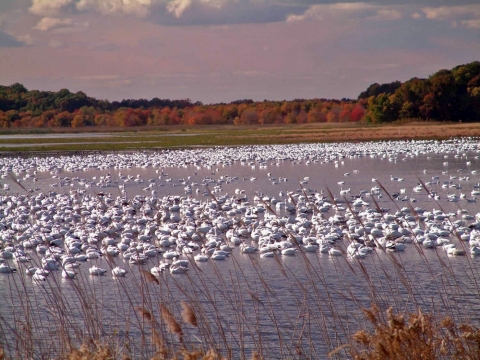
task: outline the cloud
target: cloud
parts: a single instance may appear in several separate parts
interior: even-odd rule
[[[31,0],[29,12],[43,17],[34,29],[42,31],[72,25],[66,22],[68,18],[60,19],[62,14],[74,14],[80,12],[95,12],[104,15],[129,15],[141,17],[163,25],[215,25],[249,23],[265,23],[286,21],[319,20],[332,18],[341,20],[364,19],[379,21],[392,21],[402,19],[408,12],[413,19],[425,18],[433,20],[448,20],[466,28],[478,28],[478,20],[480,20],[480,4],[470,3],[475,0],[421,0],[417,2],[409,0],[400,5],[392,0],[369,0],[346,2],[339,2],[337,0],[154,0]],[[441,4],[441,6],[433,6],[429,4]]]
[[[45,16],[55,16],[59,14],[66,8],[73,4],[73,0],[32,0],[32,4],[29,9],[29,12],[36,15]]]
[[[283,3],[277,0],[30,0],[32,4],[29,9],[30,13],[44,17],[53,18],[60,18],[67,14],[72,17],[79,13],[97,13],[108,16],[128,15],[140,17],[164,25],[216,25],[248,23],[267,23],[284,21],[289,14],[300,14],[305,11],[306,5],[300,5],[293,3]],[[50,22],[37,24],[37,29],[49,28]],[[58,27],[62,24],[57,22],[54,27]]]
[[[6,32],[4,32],[0,31],[0,47],[21,47],[27,44],[16,37]]]
[[[330,18],[341,19],[357,19],[384,20],[384,21],[401,19],[404,15],[399,10],[392,7],[372,4],[364,2],[352,2],[350,3],[320,4],[312,5],[301,15],[292,14],[287,17],[287,22],[290,22],[306,20],[321,20]]]
[[[472,5],[454,6],[428,7],[423,8],[422,10],[425,15],[427,19],[443,21],[450,21],[452,26],[452,27],[456,27],[460,24],[462,27],[476,29],[480,29],[480,4],[470,4]]]
[[[191,6],[192,2],[191,0],[174,0],[168,3],[167,4],[167,8],[168,12],[174,14],[177,18],[181,17],[183,13],[187,8]]]
[[[169,26],[198,25],[221,25],[263,23],[281,22],[285,21],[286,17],[291,14],[301,14],[305,12],[305,5],[283,5],[271,0],[172,0],[167,2],[159,2],[154,4],[151,9],[151,14],[149,18],[153,21],[160,24]]]
[[[51,33],[58,34],[69,34],[86,32],[89,28],[89,22],[82,22],[84,23],[78,22],[73,22],[71,26],[66,26],[54,28]]]
[[[33,37],[29,34],[25,34],[27,35],[19,35],[14,38],[17,38],[15,39],[19,41],[24,45],[32,45],[34,41]]]
[[[112,15],[116,14],[133,15],[144,17],[149,14],[151,6],[158,1],[154,0],[81,0],[76,3],[76,9],[80,11],[95,11],[105,15]]]
[[[480,29],[480,19],[474,19],[472,20],[463,20],[459,23],[463,26],[467,28]]]
[[[55,28],[69,26],[73,23],[71,18],[67,18],[63,19],[58,18],[44,17],[37,24],[34,28],[34,29],[42,31],[46,31]]]
[[[379,20],[388,21],[401,19],[403,16],[402,12],[399,11],[394,9],[381,9],[377,10],[377,14],[374,16],[370,18],[374,20]]]
[[[215,9],[219,9],[229,3],[234,3],[238,1],[220,0],[172,0],[166,3],[166,7],[169,13],[174,14],[177,18],[181,17],[184,11],[190,7],[194,3],[205,7],[209,7]]]
[[[422,9],[428,19],[443,20],[449,20],[458,19],[459,17],[472,16],[480,16],[480,5],[476,5],[454,6],[427,7]]]

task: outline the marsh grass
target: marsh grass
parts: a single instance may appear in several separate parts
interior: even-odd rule
[[[391,308],[387,309],[384,317],[379,308],[374,305],[371,309],[363,309],[366,318],[372,327],[372,330],[360,330],[352,335],[351,353],[354,358],[359,360],[402,359],[437,359],[441,358],[458,359],[478,359],[480,355],[480,328],[464,324],[457,326],[449,316],[438,320],[429,314],[425,314],[420,311],[406,315],[395,314]]]
[[[232,268],[226,272],[222,264],[211,261],[206,268],[191,260],[189,273],[177,276],[165,274],[158,278],[152,275],[146,266],[128,266],[128,277],[112,279],[114,286],[107,289],[102,286],[103,279],[90,277],[86,271],[80,271],[74,279],[63,279],[52,273],[44,283],[34,283],[25,273],[25,267],[18,263],[18,273],[4,277],[7,288],[0,315],[0,359],[51,359],[294,359],[346,358],[365,359],[480,359],[480,338],[478,310],[480,305],[478,275],[473,261],[469,256],[463,257],[464,266],[460,268],[439,249],[427,251],[413,241],[408,250],[415,259],[411,260],[400,253],[391,253],[378,242],[376,250],[365,260],[346,258],[346,246],[352,240],[347,238],[337,244],[345,256],[329,258],[317,253],[307,253],[302,250],[292,233],[284,226],[285,231],[297,250],[295,258],[284,258],[276,254],[273,260],[275,266],[267,271],[256,253],[231,256]],[[107,257],[103,260],[111,270],[122,259]],[[426,274],[430,280],[427,294],[418,278]],[[268,215],[279,220],[279,216],[267,203],[263,203]],[[312,201],[308,205],[314,216],[323,217]],[[213,202],[220,208],[220,203],[210,191]],[[355,221],[365,229],[362,219],[357,216]],[[418,225],[423,221],[416,214]],[[232,219],[240,225],[242,219]]]
[[[228,146],[241,145],[257,145],[314,142],[336,142],[427,139],[447,139],[453,137],[480,137],[480,124],[471,123],[459,124],[427,122],[413,122],[409,121],[390,124],[342,123],[337,123],[249,126],[199,126],[191,127],[187,126],[122,128],[84,128],[73,131],[62,130],[46,131],[51,134],[80,133],[106,133],[105,137],[40,138],[10,139],[0,138],[1,151],[15,152],[34,151],[126,151],[136,149],[150,150],[170,148],[224,145]],[[28,129],[19,131],[20,134],[30,133]],[[14,134],[13,130],[7,134]]]

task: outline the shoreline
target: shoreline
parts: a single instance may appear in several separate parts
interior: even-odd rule
[[[177,126],[168,129],[151,127],[103,129],[86,128],[73,132],[68,129],[62,132],[52,131],[47,137],[28,135],[28,130],[39,130],[37,129],[25,129],[17,135],[10,133],[7,137],[0,135],[0,156],[40,153],[70,153],[98,151],[119,151],[152,150],[222,146],[262,145],[308,143],[330,143],[402,140],[444,140],[452,138],[473,137],[480,137],[480,123],[417,123],[378,125],[352,123],[320,124],[305,124],[258,126],[201,126],[197,127]]]

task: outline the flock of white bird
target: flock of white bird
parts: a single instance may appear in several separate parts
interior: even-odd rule
[[[351,144],[314,144],[240,147],[165,151],[159,152],[105,153],[77,156],[0,158],[3,188],[0,197],[0,273],[26,272],[35,281],[47,281],[50,273],[59,271],[66,280],[76,278],[80,264],[87,263],[89,275],[98,276],[109,273],[114,277],[126,276],[129,266],[154,263],[150,270],[155,277],[165,272],[180,274],[187,272],[191,262],[226,261],[234,250],[262,258],[281,256],[294,256],[301,252],[315,252],[358,259],[366,258],[372,251],[404,251],[411,242],[425,248],[441,247],[450,255],[480,255],[480,214],[473,215],[459,206],[458,212],[446,213],[440,209],[427,210],[413,204],[415,200],[406,188],[401,188],[398,194],[389,194],[395,199],[409,201],[408,206],[391,205],[397,209],[392,211],[375,206],[373,199],[388,196],[379,184],[352,197],[350,189],[341,189],[338,196],[327,197],[324,192],[304,189],[310,179],[304,176],[300,182],[302,188],[295,192],[280,191],[275,198],[258,194],[250,198],[238,187],[232,195],[223,193],[222,184],[244,181],[256,181],[254,177],[241,179],[237,176],[216,175],[218,168],[242,164],[262,168],[278,165],[285,161],[308,164],[325,162],[339,164],[345,159],[367,156],[395,161],[421,154],[443,154],[447,157],[477,158],[480,148],[476,139],[459,139],[450,141],[386,142]],[[411,189],[413,193],[425,192],[438,201],[440,196],[430,188],[436,184],[447,188],[462,189],[455,181],[469,181],[477,172],[473,169],[463,176],[441,174],[449,179],[440,183],[440,174]],[[196,183],[187,178],[173,179],[164,170],[175,167],[187,168],[194,174],[203,168],[211,169],[211,175]],[[448,202],[475,202],[480,192],[479,186],[474,186],[469,199],[465,193],[447,195]],[[157,178],[144,179],[141,175],[123,175],[127,168],[130,172],[137,168],[156,168]],[[183,186],[185,196],[157,195],[161,186]],[[142,184],[145,193],[127,194],[128,183]],[[87,170],[103,170],[105,174],[88,179],[81,176]],[[49,192],[35,187],[39,180],[49,178]],[[273,185],[288,181],[287,177],[274,177],[268,172],[268,179]],[[108,269],[99,267],[98,258],[107,258]],[[391,181],[405,181],[402,177],[391,175]],[[200,199],[193,194],[200,192],[208,197]],[[464,163],[467,169],[473,165],[470,159]],[[362,176],[360,171],[352,171],[357,176]],[[115,265],[123,260],[123,267]],[[337,184],[344,186],[344,179]]]

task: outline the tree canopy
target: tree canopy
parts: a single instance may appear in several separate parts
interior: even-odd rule
[[[21,83],[8,86],[0,86],[0,127],[55,127],[116,126],[171,125],[179,124],[190,125],[233,124],[237,125],[252,124],[269,124],[319,122],[337,122],[360,121],[363,117],[365,112],[363,107],[348,99],[337,100],[319,99],[298,99],[291,101],[265,101],[257,102],[250,99],[245,99],[224,103],[205,105],[200,102],[192,103],[190,99],[176,100],[154,98],[150,100],[144,99],[126,99],[118,101],[99,100],[88,96],[82,92],[71,93],[67,88],[56,92],[47,91],[27,90]]]
[[[366,99],[366,120],[375,123],[389,122],[409,118],[417,118],[423,120],[450,121],[480,121],[480,62],[476,61],[466,64],[457,66],[450,70],[443,69],[435,73],[426,79],[413,78],[403,83],[397,82],[386,84],[373,84],[365,91],[359,95],[359,99]]]

